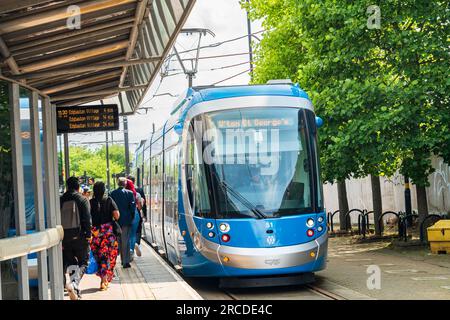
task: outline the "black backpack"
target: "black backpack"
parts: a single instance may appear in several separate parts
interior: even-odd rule
[[[61,210],[61,223],[64,230],[71,229],[76,229],[81,230],[80,217],[78,206],[75,200],[68,200],[63,203]]]

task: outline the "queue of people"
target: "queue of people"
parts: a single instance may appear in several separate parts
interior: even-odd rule
[[[122,268],[130,268],[135,254],[141,257],[140,241],[143,218],[141,214],[145,201],[142,190],[136,190],[134,183],[134,177],[130,176],[126,178],[122,177],[118,179],[118,188],[108,194],[104,183],[100,181],[94,183],[92,197],[86,195],[86,190],[80,190],[80,184],[77,177],[70,177],[66,183],[67,190],[61,198],[61,219],[64,230],[63,248],[64,282],[70,299],[75,300],[81,299],[80,282],[88,267],[90,251],[98,266],[96,275],[100,277],[100,290],[107,290],[109,283],[114,279],[114,270],[118,255],[120,255]],[[69,275],[70,281],[66,283],[66,271]]]

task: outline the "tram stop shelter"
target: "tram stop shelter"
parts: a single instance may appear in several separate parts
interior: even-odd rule
[[[134,114],[174,43],[175,39],[194,5],[195,0],[56,0],[6,0],[0,2],[0,219],[0,299],[30,299],[30,286],[37,286],[39,299],[63,299],[61,243],[63,233],[60,225],[59,194],[56,117],[56,106],[76,106],[90,102],[111,98],[118,102],[120,115]]]

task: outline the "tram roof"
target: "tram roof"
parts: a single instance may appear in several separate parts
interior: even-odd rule
[[[296,84],[267,84],[263,85],[246,85],[232,86],[210,87],[193,87],[192,96],[197,94],[200,101],[207,101],[237,97],[246,96],[280,96],[301,97],[309,99],[308,95]]]
[[[309,100],[309,97],[306,92],[302,90],[298,84],[294,84],[281,84],[247,85],[225,86],[207,86],[193,87],[186,90],[175,103],[175,105],[171,113],[173,115],[180,111],[182,112],[187,110],[196,103],[221,99],[250,96],[276,96],[297,97],[304,98]]]
[[[52,103],[61,106],[75,106],[112,97],[113,102],[123,105],[120,114],[131,114],[136,110],[165,59],[196,0],[6,0],[2,0],[0,4],[0,71],[2,75],[22,82],[48,95]]]

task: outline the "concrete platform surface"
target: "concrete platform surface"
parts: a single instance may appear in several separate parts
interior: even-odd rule
[[[142,256],[140,257],[135,256],[134,260],[131,264],[131,268],[123,269],[120,264],[120,258],[119,256],[115,271],[116,276],[110,284],[108,290],[104,291],[100,291],[100,278],[95,275],[85,275],[81,281],[82,300],[202,300],[202,297],[191,287],[159,256],[145,243],[141,242]],[[64,300],[70,300],[66,292]]]

